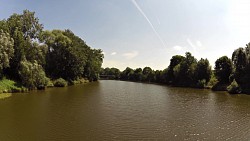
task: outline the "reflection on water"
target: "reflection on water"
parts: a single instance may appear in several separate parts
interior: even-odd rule
[[[242,95],[231,96],[226,93],[222,92],[215,93],[209,90],[202,90],[182,88],[174,88],[158,85],[116,81],[100,81],[98,82],[64,88],[54,88],[43,91],[32,92],[29,94],[15,94],[11,97],[4,100],[0,100],[0,140],[193,140],[250,140],[250,96]]]
[[[3,99],[7,99],[5,98],[11,97],[11,93],[4,93],[2,94],[1,92],[0,96],[0,100]]]

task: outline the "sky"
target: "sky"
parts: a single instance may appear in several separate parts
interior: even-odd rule
[[[243,47],[250,42],[250,0],[44,0],[40,1],[10,0],[0,0],[0,19],[6,19],[14,13],[21,13],[26,9],[36,12],[36,15],[44,26],[44,30],[62,29],[60,30],[69,29],[84,40],[91,47],[103,50],[104,54],[104,58],[103,67],[115,67],[122,70],[128,67],[135,68],[148,66],[155,70],[159,69],[161,70],[167,68],[173,55],[185,55],[185,52],[191,52],[198,60],[201,58],[207,58],[214,67],[214,62],[220,57],[226,55],[230,58],[233,51],[239,47]]]

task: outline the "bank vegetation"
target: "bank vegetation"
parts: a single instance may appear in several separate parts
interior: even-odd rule
[[[227,91],[232,94],[240,94],[238,93],[250,94],[250,43],[248,43],[245,48],[241,47],[237,49],[232,53],[232,57],[223,56],[217,59],[215,63],[215,67],[212,69],[210,62],[206,59],[202,58],[198,60],[189,52],[186,53],[185,56],[178,55],[172,56],[169,66],[163,70],[154,70],[149,67],[132,69],[128,67],[122,71],[116,68],[102,68],[100,76],[109,76],[108,79],[114,79],[119,80],[140,82],[153,83],[159,83],[168,85],[173,86],[182,87],[205,88],[211,88],[216,91]]]
[[[21,92],[34,89],[43,89],[47,86],[60,86],[60,87],[88,81],[96,81],[98,77],[104,57],[102,51],[99,49],[94,49],[87,45],[84,40],[77,36],[69,29],[63,30],[59,30],[55,29],[50,31],[48,30],[44,30],[43,26],[35,15],[35,13],[25,9],[22,14],[13,14],[7,19],[0,20],[0,92]]]

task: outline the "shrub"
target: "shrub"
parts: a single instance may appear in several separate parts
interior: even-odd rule
[[[40,87],[44,87],[46,86],[48,82],[48,78],[47,78],[45,73],[41,65],[38,64],[37,61],[34,61],[33,63],[26,60],[22,61],[21,61],[19,73],[20,77],[21,75],[22,84],[30,89],[32,89]]]
[[[231,94],[237,94],[241,93],[241,92],[240,88],[238,84],[235,80],[235,78],[232,83],[227,87],[228,92]]]
[[[206,84],[206,80],[204,79],[200,80],[199,79],[196,85],[197,88],[205,88]]]
[[[57,87],[66,87],[68,85],[67,81],[62,78],[58,78],[60,79],[56,79],[54,82],[54,86]]]
[[[49,79],[48,84],[47,82],[47,87],[54,87],[54,83]]]
[[[210,87],[211,87],[215,86],[218,82],[218,81],[214,74],[212,74],[210,79],[207,85]]]
[[[4,78],[1,80],[0,81],[0,93],[5,93],[20,92],[26,92],[27,90],[27,88],[26,88],[12,80],[11,80]]]

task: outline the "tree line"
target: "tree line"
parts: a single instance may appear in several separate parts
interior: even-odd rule
[[[24,10],[22,14],[13,14],[7,19],[0,20],[0,78],[6,77],[21,83],[21,84],[30,89],[34,89],[38,87],[43,87],[47,85],[50,80],[63,79],[69,82],[73,82],[78,79],[85,78],[91,81],[97,80],[104,56],[100,49],[94,49],[88,46],[83,40],[68,29],[66,30],[53,30],[49,31],[44,29],[43,25],[39,23],[39,19],[35,16],[35,12],[31,12],[28,10]]]
[[[202,58],[198,61],[190,52],[186,52],[185,56],[178,55],[172,56],[169,66],[163,70],[154,70],[149,67],[132,69],[128,67],[122,71],[116,68],[102,68],[100,72],[101,76],[105,75],[109,75],[112,79],[128,81],[142,82],[153,83],[160,83],[169,85],[174,86],[186,87],[205,88],[211,88],[214,90],[227,90],[228,92],[233,94],[242,93],[250,94],[250,43],[244,48],[239,48],[234,51],[231,58],[224,56],[221,57],[216,60],[214,70],[207,59]]]

